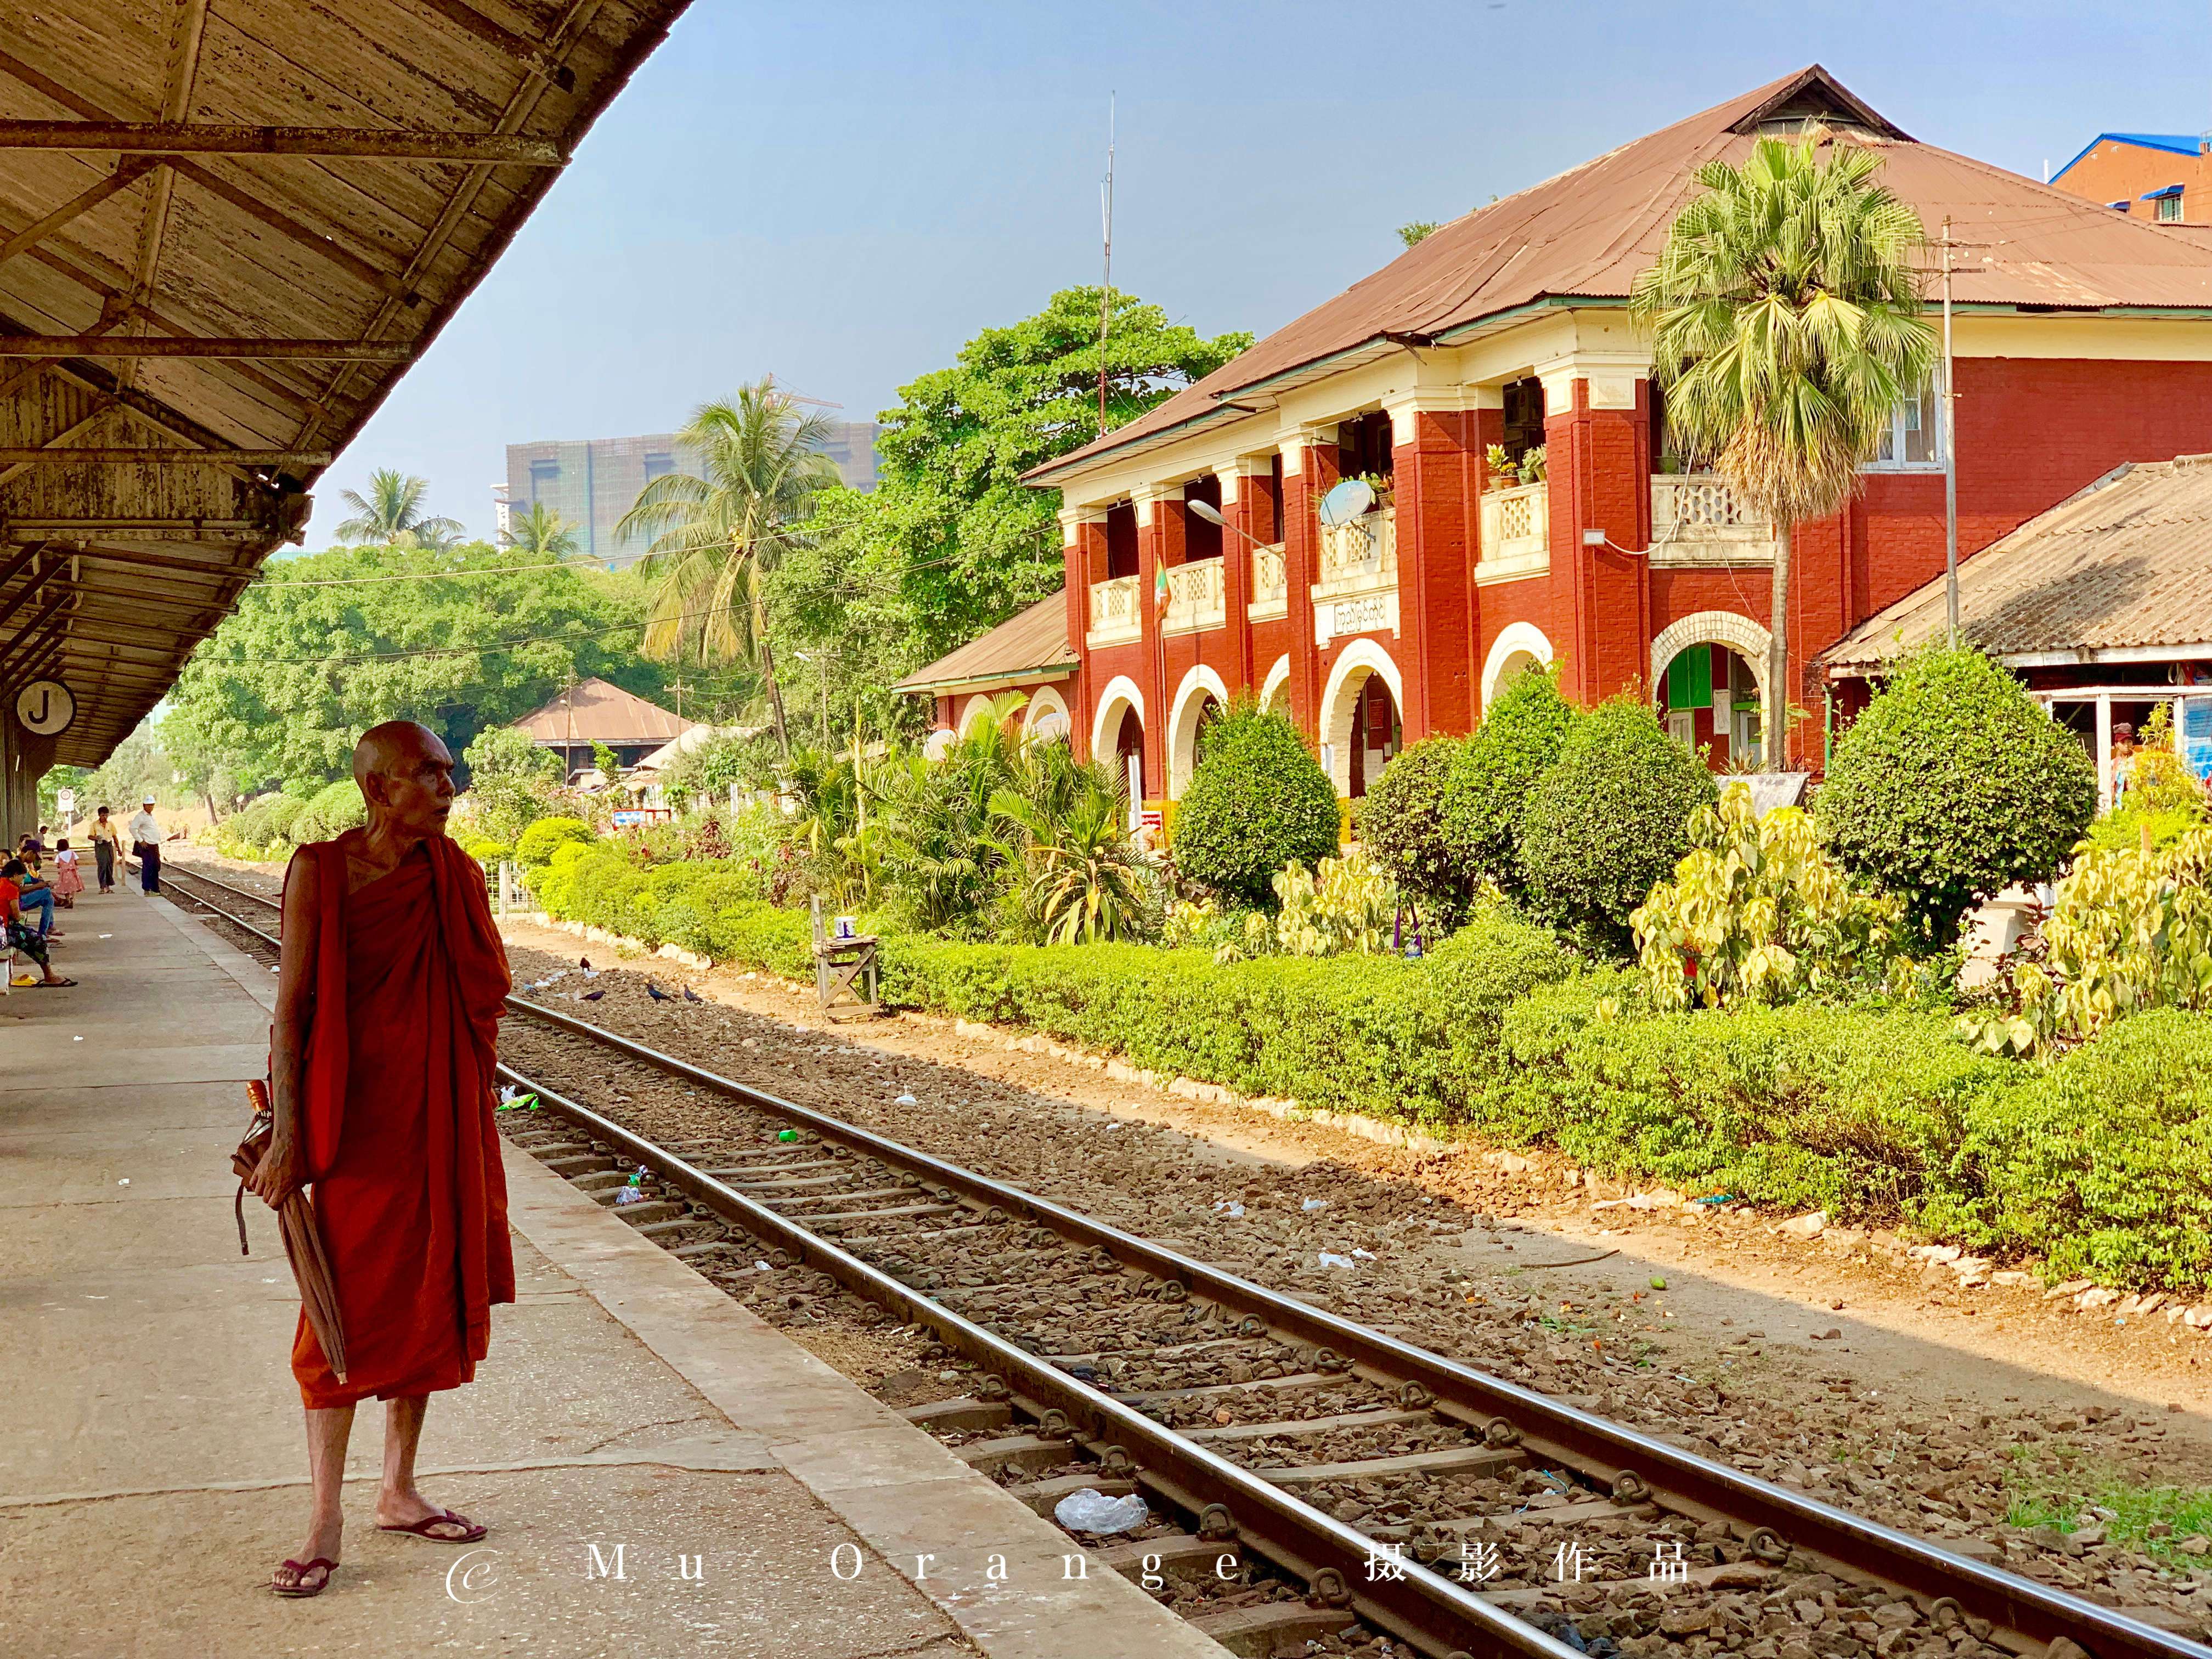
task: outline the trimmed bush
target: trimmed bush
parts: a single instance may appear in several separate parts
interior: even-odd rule
[[[550,817],[538,819],[523,830],[515,842],[515,859],[527,870],[542,869],[550,864],[556,849],[571,843],[592,843],[598,839],[589,826],[578,818],[565,817]]]
[[[1958,1160],[1970,1188],[1958,1201],[1929,1207],[1928,1220],[1978,1244],[2028,1249],[2044,1253],[2057,1277],[2087,1276],[2116,1285],[2199,1286],[2212,1282],[2212,1018],[2161,1010],[2124,1020],[1975,1116]]]
[[[512,849],[508,845],[492,837],[471,833],[455,838],[465,852],[471,858],[481,863],[490,865],[512,857]]]
[[[265,811],[264,826],[267,832],[264,839],[270,844],[295,840],[295,831],[299,820],[307,809],[307,802],[291,795],[277,793],[264,798],[254,805]]]
[[[348,830],[366,824],[368,817],[367,805],[359,787],[350,778],[325,787],[306,803],[289,825],[289,836],[297,845],[332,840]]]
[[[1585,946],[1615,956],[1626,955],[1632,942],[1628,918],[1689,850],[1687,823],[1692,811],[1717,801],[1717,781],[1698,759],[1668,735],[1644,700],[1626,695],[1609,700],[1574,722],[1554,764],[1543,775],[1522,810],[1520,858],[1533,907]]]
[[[1272,878],[1293,861],[1312,867],[1339,851],[1340,811],[1334,787],[1290,720],[1245,702],[1232,708],[1212,726],[1175,817],[1170,850],[1182,877],[1247,908],[1273,908]]]
[[[1446,832],[1445,811],[1453,777],[1464,761],[1466,740],[1436,737],[1414,744],[1391,760],[1364,798],[1358,821],[1359,842],[1395,877],[1400,888],[1432,913],[1434,919],[1448,927],[1463,916],[1472,898],[1475,878],[1472,866],[1455,854]]]
[[[2045,879],[2082,836],[2097,808],[2096,768],[2075,738],[2047,716],[2010,674],[1978,651],[1929,650],[1906,658],[1836,745],[1814,810],[1839,859],[1854,873],[1897,893],[1918,934],[1936,947],[1949,946],[1967,909],[2016,881]]]
[[[1443,830],[1448,855],[1460,866],[1469,888],[1486,877],[1510,892],[1525,885],[1521,854],[1521,817],[1529,793],[1558,758],[1565,738],[1581,716],[1558,691],[1556,667],[1531,667],[1508,683],[1486,710],[1479,728],[1462,748],[1460,763],[1450,775],[1443,813]]]

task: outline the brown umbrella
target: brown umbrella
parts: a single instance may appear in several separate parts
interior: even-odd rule
[[[277,1209],[280,1231],[308,1323],[339,1383],[347,1382],[347,1364],[340,1311],[331,1268],[320,1237],[313,1205],[306,1191],[295,1189]],[[252,1127],[233,1156],[233,1171],[242,1179],[236,1206],[242,1253],[247,1249],[242,1208],[245,1181],[252,1176],[268,1146],[274,1122],[266,1085],[261,1080],[248,1082],[249,1101],[255,1113]]]

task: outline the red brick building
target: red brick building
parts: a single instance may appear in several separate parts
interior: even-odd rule
[[[1717,476],[1674,471],[1644,347],[1626,304],[1706,159],[1741,159],[1755,136],[1823,124],[1837,141],[1878,147],[1888,186],[1969,246],[1955,283],[1960,549],[1971,553],[2120,464],[2212,449],[2212,247],[1992,167],[1913,141],[1815,66],[1701,113],[1457,221],[1139,419],[1029,476],[1061,491],[1066,572],[1065,638],[1077,665],[1058,684],[1079,748],[1132,765],[1148,806],[1182,793],[1206,708],[1248,688],[1309,733],[1345,795],[1357,795],[1403,744],[1471,728],[1503,678],[1532,661],[1558,661],[1569,694],[1588,703],[1630,686],[1649,687],[1676,732],[1722,760],[1758,748],[1774,538]],[[1826,677],[1808,670],[1825,647],[1942,569],[1943,465],[1932,386],[1903,406],[1857,499],[1835,519],[1797,529],[1789,630],[1790,758],[1818,765],[1827,708]],[[1328,487],[1358,474],[1378,485],[1375,510],[1334,528],[1316,518]],[[1491,445],[1516,465],[1540,444],[1549,464],[1540,483],[1491,471]]]

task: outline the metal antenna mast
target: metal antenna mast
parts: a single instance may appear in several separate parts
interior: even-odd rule
[[[1115,94],[1109,92],[1109,120],[1108,165],[1102,188],[1103,255],[1101,339],[1097,386],[1099,435],[1103,436],[1107,430],[1107,349],[1110,327],[1111,284],[1111,250],[1115,156]]]

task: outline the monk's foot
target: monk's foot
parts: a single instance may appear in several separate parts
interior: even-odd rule
[[[343,1522],[334,1521],[313,1526],[306,1541],[295,1556],[280,1564],[272,1575],[271,1588],[278,1595],[303,1597],[320,1594],[337,1564]]]
[[[485,1535],[486,1528],[468,1518],[430,1504],[416,1490],[402,1493],[386,1492],[380,1496],[375,1518],[380,1529],[407,1534],[436,1542],[470,1543]]]

